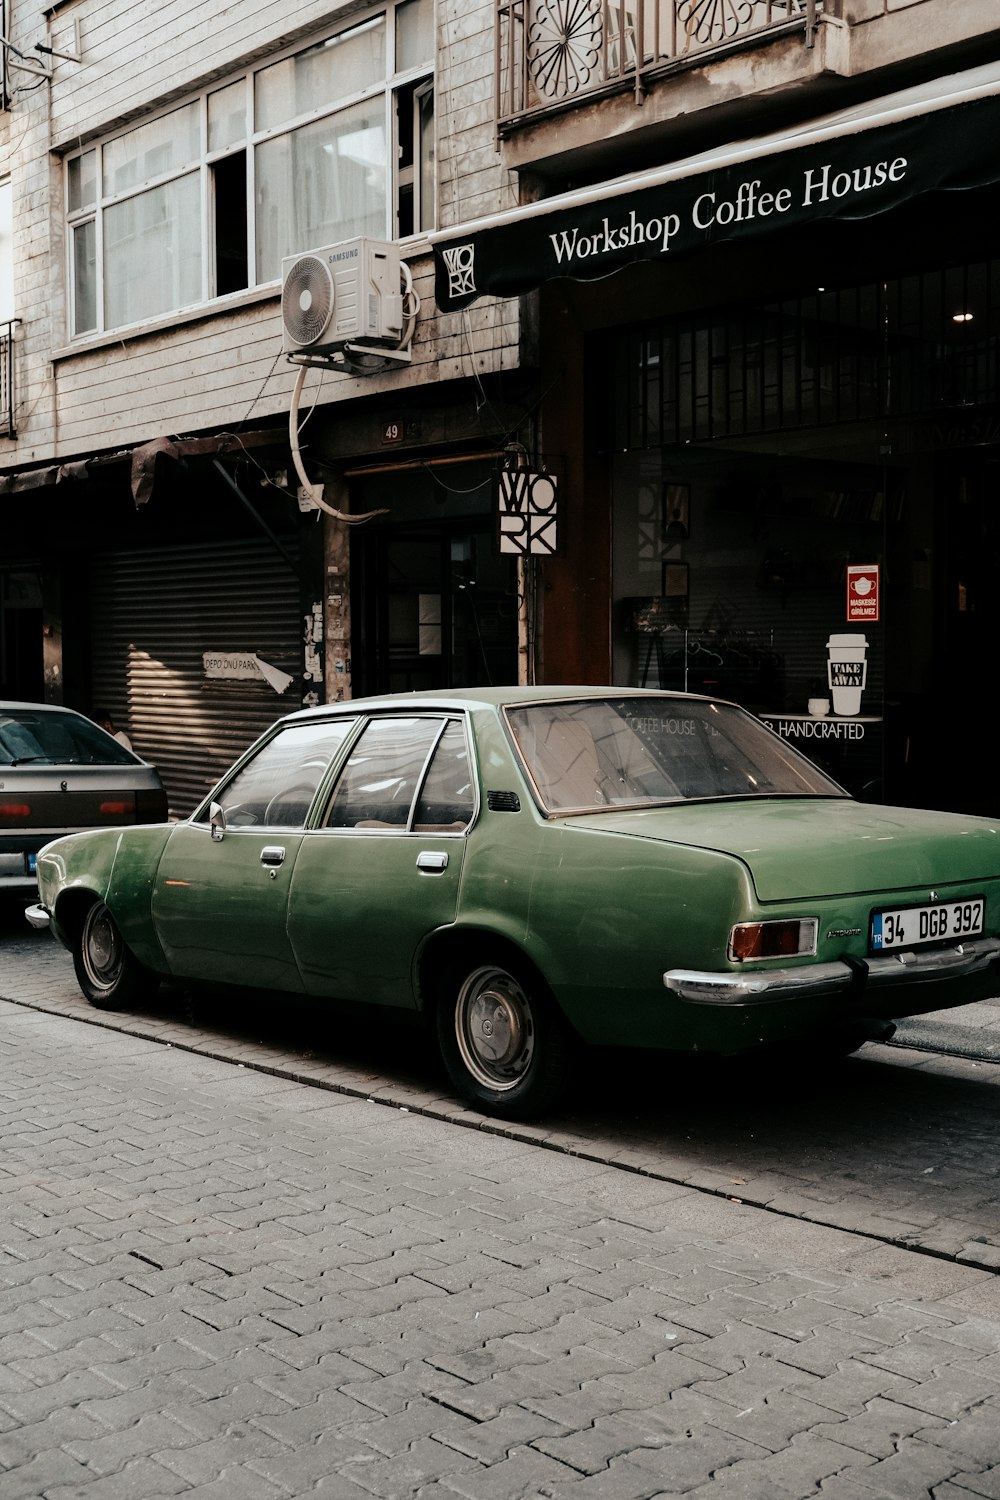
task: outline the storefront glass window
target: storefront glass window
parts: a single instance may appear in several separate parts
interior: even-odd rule
[[[997,466],[990,466],[989,414],[1000,400],[1000,339],[994,331],[1000,274],[997,261],[988,260],[867,284],[813,290],[803,296],[757,307],[689,315],[615,335],[613,439],[615,629],[613,667],[615,682],[719,694],[751,709],[858,795],[883,796],[887,760],[894,766],[896,799],[941,804],[947,794],[932,768],[960,755],[932,680],[948,694],[979,671],[975,643],[993,595],[986,559],[999,527],[989,519]]]

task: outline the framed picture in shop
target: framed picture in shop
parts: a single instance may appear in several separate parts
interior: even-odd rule
[[[664,546],[669,549],[682,543],[688,539],[690,534],[690,486],[682,484],[665,483],[663,487],[662,522]]]
[[[689,572],[687,563],[667,560],[662,564],[662,593],[666,608],[667,620],[671,625],[687,625],[688,619]]]

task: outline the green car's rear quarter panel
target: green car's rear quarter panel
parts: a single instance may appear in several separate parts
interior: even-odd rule
[[[695,1005],[666,991],[661,976],[670,968],[739,972],[725,952],[734,922],[812,916],[818,921],[819,949],[815,959],[772,961],[767,967],[808,967],[810,963],[844,958],[865,962],[872,910],[926,901],[933,874],[937,899],[986,898],[986,931],[1000,927],[1000,845],[995,827],[980,819],[967,819],[963,839],[956,841],[953,819],[938,814],[833,801],[793,800],[690,804],[641,812],[609,811],[545,821],[535,814],[502,824],[507,847],[501,852],[495,840],[473,841],[465,872],[459,921],[491,927],[500,919],[513,937],[524,915],[523,947],[550,984],[560,1006],[587,1042],[732,1052],[764,1041],[784,1039],[855,1013],[891,1017],[982,999],[997,988],[991,974],[883,990],[743,1005]],[[526,895],[522,907],[510,898],[515,871]]]

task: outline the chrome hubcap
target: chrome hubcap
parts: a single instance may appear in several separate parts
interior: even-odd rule
[[[84,930],[82,948],[84,963],[89,978],[95,986],[106,989],[113,985],[120,972],[122,956],[120,939],[115,925],[106,907],[99,905],[88,914]]]
[[[521,1081],[530,1067],[535,1045],[535,1033],[530,1001],[518,982],[507,971],[485,966],[469,976],[460,990],[456,1007],[456,1035],[463,1064],[478,1083],[495,1091],[510,1091]]]

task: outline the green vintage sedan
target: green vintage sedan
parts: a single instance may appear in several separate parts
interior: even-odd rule
[[[845,1053],[892,1029],[890,1019],[982,999],[1000,988],[1000,821],[859,803],[748,713],[727,701],[655,691],[565,687],[498,689],[387,696],[297,712],[273,725],[186,822],[75,834],[49,843],[37,858],[41,902],[27,914],[71,949],[81,990],[96,1007],[126,1007],[157,980],[235,986],[421,1012],[434,1029],[448,1074],[464,1099],[489,1114],[525,1118],[550,1108],[571,1080],[581,1045],[606,1045],[732,1054],[777,1043]]]

